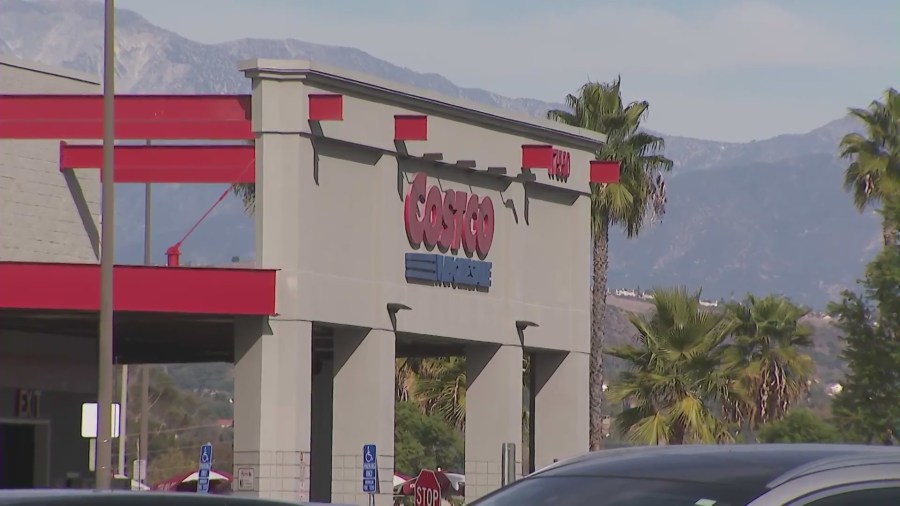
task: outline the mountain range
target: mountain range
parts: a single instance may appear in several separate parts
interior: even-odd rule
[[[860,276],[864,264],[879,248],[878,217],[873,213],[858,214],[840,185],[844,163],[834,156],[839,138],[857,127],[849,118],[839,118],[815,130],[745,143],[728,143],[664,134],[667,154],[676,164],[668,179],[668,211],[661,222],[648,225],[636,239],[627,239],[614,231],[611,246],[610,287],[629,288],[679,284],[703,288],[705,298],[741,297],[745,292],[784,294],[813,308],[821,308]],[[124,93],[245,93],[250,85],[235,68],[238,60],[253,58],[294,58],[311,60],[533,116],[541,116],[559,104],[524,98],[509,98],[485,90],[459,87],[440,75],[423,73],[386,62],[359,49],[327,46],[296,40],[243,39],[219,44],[198,43],[154,25],[136,13],[121,9],[117,14],[117,89]],[[102,61],[102,3],[91,0],[0,0],[0,53],[99,75]],[[229,262],[235,257],[248,261],[253,255],[253,224],[236,198],[228,196],[184,244],[185,259],[198,264]],[[162,263],[166,247],[178,240],[228,188],[215,185],[156,185],[153,197],[153,258]],[[144,189],[142,185],[120,185],[117,190],[117,254],[119,262],[138,263],[142,258]]]

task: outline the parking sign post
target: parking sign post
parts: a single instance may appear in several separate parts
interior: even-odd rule
[[[367,444],[363,446],[362,455],[362,492],[368,495],[368,502],[371,506],[375,504],[374,494],[378,493],[379,487],[376,444]]]
[[[213,450],[211,443],[207,443],[201,446],[198,474],[197,493],[209,493],[209,477],[212,464]]]

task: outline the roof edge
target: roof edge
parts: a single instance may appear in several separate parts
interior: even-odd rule
[[[543,119],[488,106],[466,99],[455,98],[420,88],[382,79],[372,75],[318,64],[308,60],[251,59],[239,62],[238,69],[250,77],[257,75],[278,79],[298,79],[372,96],[377,96],[387,101],[461,118],[474,123],[490,124],[501,129],[525,134],[530,137],[557,141],[561,144],[594,151],[606,140],[606,136],[601,133],[567,125],[547,119]]]
[[[102,82],[100,77],[86,73],[33,61],[25,60],[8,55],[0,54],[0,66],[8,66],[59,77],[94,84],[99,86]]]

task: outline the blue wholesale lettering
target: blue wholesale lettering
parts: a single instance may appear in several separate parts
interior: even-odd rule
[[[406,280],[460,288],[480,289],[484,290],[489,288],[491,284],[491,262],[439,254],[417,253],[406,253]]]

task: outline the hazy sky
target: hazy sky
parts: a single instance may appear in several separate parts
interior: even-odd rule
[[[783,133],[808,131],[842,115],[848,106],[864,106],[889,86],[900,86],[900,0],[802,0],[766,1],[712,0],[142,0],[117,0],[117,7],[137,10],[152,22],[195,40],[211,43],[246,37],[293,38],[316,43],[355,47],[393,63],[418,71],[440,73],[460,86],[479,87],[508,96],[558,100],[588,79],[607,80],[621,73],[626,99],[647,99],[652,104],[648,126],[666,133],[722,140],[760,139]]]

